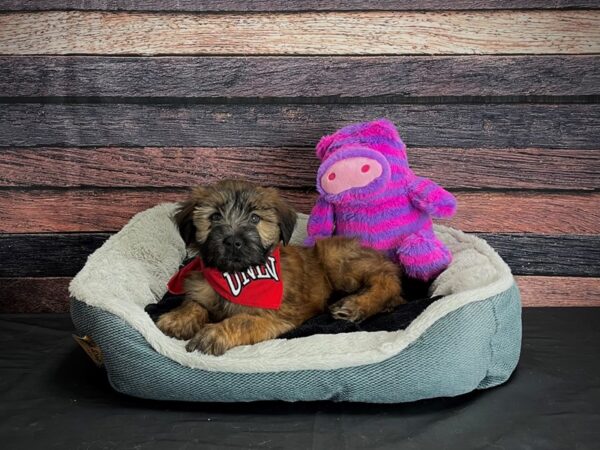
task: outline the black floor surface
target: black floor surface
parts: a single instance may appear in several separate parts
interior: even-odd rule
[[[212,448],[353,449],[600,449],[600,308],[524,309],[524,338],[521,362],[516,372],[508,383],[500,387],[455,398],[437,399],[398,405],[263,402],[250,404],[164,403],[129,398],[112,391],[102,370],[95,367],[71,337],[72,326],[67,315],[0,315],[0,449],[208,449]]]

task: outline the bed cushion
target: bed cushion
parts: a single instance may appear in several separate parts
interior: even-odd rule
[[[454,253],[453,263],[431,285],[430,296],[444,296],[430,305],[404,330],[315,335],[293,339],[276,339],[249,346],[236,347],[220,357],[185,352],[185,342],[165,336],[156,327],[143,306],[162,298],[167,281],[187,255],[184,244],[172,219],[177,204],[162,204],[139,214],[92,255],[70,285],[72,318],[79,333],[91,337],[101,350],[110,382],[120,392],[144,398],[187,401],[324,400],[392,403],[442,396],[452,396],[497,385],[508,379],[519,359],[521,334],[521,311],[519,293],[509,268],[485,241],[454,229],[438,226],[435,231]],[[305,237],[306,217],[302,214],[291,242],[300,243]]]

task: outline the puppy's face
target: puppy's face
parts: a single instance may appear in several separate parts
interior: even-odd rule
[[[190,199],[183,204],[176,216],[180,231],[185,242],[198,248],[206,265],[224,272],[237,272],[266,262],[266,258],[279,242],[288,243],[296,223],[296,214],[280,197],[275,189],[259,187],[247,182],[226,180],[212,185],[196,187],[193,191]]]

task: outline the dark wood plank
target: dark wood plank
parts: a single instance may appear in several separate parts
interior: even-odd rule
[[[74,10],[137,11],[178,11],[201,12],[252,12],[275,11],[324,11],[383,10],[390,11],[413,10],[453,10],[476,9],[488,10],[499,9],[523,9],[538,8],[549,9],[572,8],[599,8],[597,0],[505,0],[501,2],[489,0],[454,0],[450,2],[439,0],[423,0],[416,3],[412,0],[255,0],[108,0],[39,0],[35,1],[9,0],[0,0],[0,11],[21,11]]]
[[[498,234],[478,233],[493,246],[508,263],[515,275],[581,276],[590,277],[600,277],[600,236],[571,235]],[[109,233],[58,233],[56,234],[0,234],[0,260],[4,261],[0,268],[0,277],[67,277],[75,275],[85,263],[87,256],[100,246],[110,235]]]
[[[2,263],[0,267],[0,277],[66,277],[75,275],[84,265],[88,255],[101,246],[110,235],[109,233],[62,233],[58,234],[0,234],[0,259]]]
[[[29,278],[0,278],[0,313],[64,313],[69,311],[69,301],[68,286],[71,279],[66,277],[46,278]]]
[[[312,188],[315,184],[315,176],[319,163],[312,147],[294,148],[204,148],[200,147],[142,148],[119,148],[106,147],[93,149],[79,148],[11,148],[0,150],[0,187],[187,187],[202,182],[213,182],[225,178],[250,178],[256,183],[283,188]],[[482,149],[412,148],[408,150],[411,166],[417,174],[431,178],[449,189],[520,189],[591,190],[600,188],[600,150],[524,149]]]
[[[349,12],[305,12],[291,15],[279,13],[254,13],[249,21],[247,14],[133,13],[111,12],[49,12],[0,14],[0,54],[7,55],[289,55],[424,55],[517,54],[600,54],[600,15],[597,10],[576,11],[572,10],[551,11],[533,10],[522,11],[499,10],[495,11],[457,11],[397,12],[375,11]]]
[[[0,233],[117,231],[136,213],[161,202],[180,201],[187,197],[187,189],[135,190],[70,190],[62,191],[43,190],[21,191],[0,191]],[[600,193],[570,194],[498,193],[465,193],[456,193],[459,204],[458,212],[452,220],[440,222],[471,232],[488,232],[558,234],[600,234]],[[316,198],[316,193],[285,189],[282,193],[300,212],[309,213]],[[251,175],[245,178],[252,180]]]
[[[480,237],[486,239],[508,263],[516,275],[542,275],[585,276],[600,277],[600,236],[596,235],[590,236],[573,235],[557,236],[532,235],[528,234],[499,234],[479,233]]]
[[[528,104],[448,105],[247,105],[45,104],[5,104],[0,109],[0,146],[166,146],[254,146],[283,147],[315,145],[320,137],[350,123],[386,116],[395,122],[409,147],[520,148],[540,147],[598,149],[598,130],[600,126],[600,105],[532,105]]]
[[[68,288],[71,278],[67,277],[48,277],[36,278],[29,277],[25,278],[0,278],[0,290],[3,294],[0,298],[0,313],[67,313],[69,309],[69,299]],[[521,294],[523,307],[585,307],[600,306],[600,278],[565,277],[518,276],[516,278]]]
[[[564,277],[517,276],[516,279],[521,292],[522,302],[523,306],[528,307],[596,307],[600,306],[600,278]]]
[[[501,56],[417,57],[173,57],[147,58],[35,56],[31,57],[0,57],[0,95],[15,97],[64,96],[218,98],[248,98],[271,97],[286,98],[349,97],[386,99],[440,96],[516,96],[521,95],[556,96],[600,94],[600,56]]]

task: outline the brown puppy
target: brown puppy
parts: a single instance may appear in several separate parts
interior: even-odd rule
[[[328,300],[334,292],[347,294],[328,308],[336,319],[359,321],[404,302],[401,286],[399,268],[380,253],[363,247],[353,239],[335,237],[321,240],[313,247],[287,246],[295,225],[296,214],[280,197],[275,189],[258,187],[250,183],[241,181],[224,181],[213,185],[197,187],[177,213],[176,220],[186,243],[197,248],[206,267],[213,267],[224,273],[241,272],[266,262],[267,258],[281,242],[281,277],[283,284],[283,295],[279,309],[266,309],[240,305],[226,300],[217,294],[200,271],[193,271],[184,279],[185,301],[177,308],[159,317],[157,325],[166,335],[190,341],[186,347],[188,351],[198,350],[213,355],[220,355],[235,346],[251,344],[274,338],[298,326],[310,318],[325,311]]]

